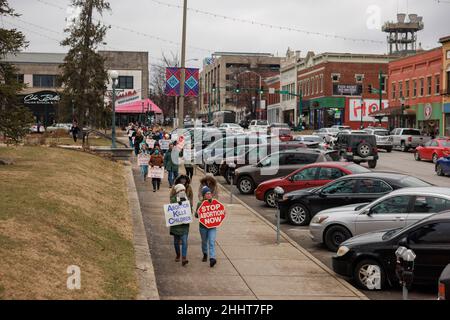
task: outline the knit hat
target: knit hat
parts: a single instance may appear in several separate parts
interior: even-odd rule
[[[182,191],[185,191],[186,189],[184,185],[182,184],[179,184],[175,185],[174,189],[176,193],[178,193]]]
[[[203,197],[206,193],[211,192],[210,188],[206,186],[204,186],[201,191]]]

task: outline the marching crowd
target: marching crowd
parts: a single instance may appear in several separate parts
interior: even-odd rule
[[[194,167],[191,161],[183,161],[183,149],[177,147],[177,142],[171,140],[171,136],[163,128],[157,127],[145,127],[130,123],[126,130],[129,140],[130,147],[134,149],[136,157],[143,155],[147,155],[146,159],[149,158],[148,163],[140,164],[141,174],[145,183],[150,169],[157,168],[162,169],[167,172],[169,188],[170,189],[169,198],[170,203],[181,203],[185,201],[189,201],[192,211],[194,200],[194,195],[191,183],[193,177]],[[174,261],[182,263],[182,267],[188,264],[187,254],[188,246],[189,224],[182,224],[170,227],[170,233],[173,237],[176,257]],[[209,255],[210,267],[214,267],[217,262],[215,248],[215,244],[217,228],[208,228],[199,222],[199,231],[201,238],[201,247],[203,255],[202,261],[207,262]],[[212,200],[218,198],[218,184],[215,178],[210,175],[206,175],[200,182],[198,193],[198,201],[194,212],[197,219],[198,217],[197,211],[204,201],[212,202]],[[160,190],[161,182],[161,177],[152,177],[153,192]],[[183,163],[186,174],[180,174],[179,166]]]

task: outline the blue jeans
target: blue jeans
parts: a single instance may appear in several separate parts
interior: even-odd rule
[[[141,173],[143,177],[146,177],[148,174],[148,170],[149,166],[147,165],[142,165],[140,166],[141,168]]]
[[[207,228],[200,227],[200,232],[202,243],[202,250],[203,254],[208,254],[208,245],[209,247],[209,255],[210,259],[214,259],[216,258],[215,247],[215,242],[216,238],[217,230],[216,228],[207,229]]]
[[[170,186],[173,186],[175,180],[178,176],[178,171],[168,171],[168,181]]]
[[[181,256],[183,257],[187,257],[188,241],[188,234],[185,234],[181,236],[174,236],[174,243],[175,251],[178,257],[180,254],[180,241],[181,243]]]

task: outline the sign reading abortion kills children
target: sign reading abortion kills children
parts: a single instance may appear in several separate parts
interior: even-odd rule
[[[166,225],[168,227],[174,226],[182,224],[190,224],[192,221],[191,207],[189,202],[185,201],[180,204],[179,203],[175,203],[164,205],[164,211],[165,215]]]
[[[199,222],[207,228],[212,228],[219,227],[225,218],[225,206],[215,199],[213,199],[212,202],[206,200],[202,203],[197,212],[199,216]]]

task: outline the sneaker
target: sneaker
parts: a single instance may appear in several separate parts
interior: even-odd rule
[[[153,191],[154,192],[156,192],[155,188]]]
[[[214,267],[217,262],[216,259],[212,258],[210,260],[210,266],[211,268]]]
[[[189,261],[184,257],[182,259],[182,265],[183,267],[187,265]]]
[[[203,257],[202,262],[206,262],[207,260],[208,255],[207,254],[203,254]]]

